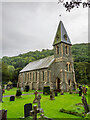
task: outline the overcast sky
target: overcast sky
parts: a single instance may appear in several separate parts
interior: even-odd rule
[[[13,2],[10,2],[10,0],[7,2],[4,1],[2,4],[2,9],[0,9],[0,16],[2,12],[2,48],[0,47],[0,51],[2,50],[2,54],[1,56],[1,52],[0,53],[0,57],[5,56],[14,56],[31,51],[46,49],[50,49],[54,48],[52,46],[56,32],[60,19],[63,23],[70,38],[72,44],[81,43],[87,43],[88,41],[88,12],[87,8],[83,9],[82,7],[80,8],[71,10],[71,12],[66,12],[65,8],[61,5],[59,4],[58,6],[57,2],[53,2],[57,0],[44,0],[44,2],[40,2],[40,0],[37,2],[15,2],[16,1],[22,1],[20,0],[12,0]],[[0,34],[1,32],[1,18],[0,20]],[[58,16],[61,14],[61,17]],[[1,42],[0,40],[0,44],[1,46]],[[31,0],[26,0],[29,1]],[[52,2],[47,2],[50,1]],[[1,3],[0,6],[1,8]],[[1,35],[0,38],[1,40]]]

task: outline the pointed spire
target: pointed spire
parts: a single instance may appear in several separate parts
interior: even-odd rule
[[[67,44],[71,44],[70,40],[68,35],[62,22],[61,20],[58,26],[58,27],[54,41],[53,46],[61,42],[63,42]]]

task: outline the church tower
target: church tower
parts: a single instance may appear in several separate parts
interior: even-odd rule
[[[53,85],[57,87],[54,89],[61,89],[61,90],[63,89],[65,91],[69,91],[69,89],[74,89],[76,88],[75,75],[73,63],[71,52],[71,45],[72,45],[68,35],[62,22],[63,21],[60,21],[55,37],[53,44],[54,50],[55,65],[54,66],[55,71],[54,72],[55,81],[56,85]]]

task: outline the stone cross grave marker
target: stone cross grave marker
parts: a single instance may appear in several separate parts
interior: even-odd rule
[[[38,106],[38,110],[39,108],[40,112],[44,112],[42,108],[41,109],[40,101],[41,97],[42,96],[38,95],[37,100]]]
[[[37,94],[38,94],[37,90],[33,93],[35,94],[35,98],[33,102],[33,103],[37,103]]]
[[[32,109],[32,104],[30,102],[29,104],[25,104],[24,107],[24,116],[25,118],[29,116],[30,116],[30,112]]]
[[[35,106],[34,104],[33,109],[34,110],[30,111],[30,115],[34,116],[33,117],[33,120],[37,120],[37,113],[41,112],[40,111],[39,108],[38,110],[36,104]]]
[[[40,110],[40,102],[41,96],[39,94],[37,98],[38,107]]]
[[[54,93],[53,88],[50,92],[50,100],[55,100],[54,95]]]
[[[88,107],[87,101],[84,95],[82,95],[82,102],[85,110],[85,114],[86,113],[90,112],[89,109],[89,105]]]

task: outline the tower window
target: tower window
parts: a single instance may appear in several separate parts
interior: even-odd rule
[[[66,69],[68,72],[68,64],[66,64]]]
[[[56,46],[56,54],[59,54],[59,46]]]
[[[65,49],[67,55],[68,53],[68,47],[66,45]]]

